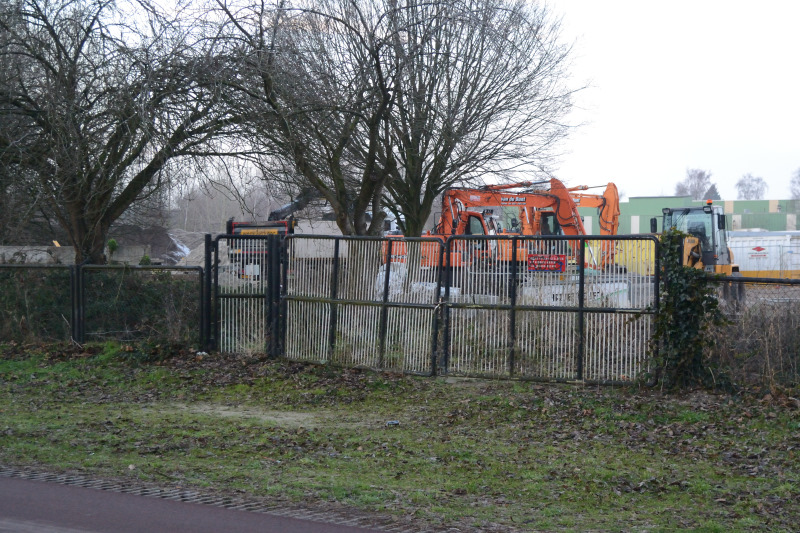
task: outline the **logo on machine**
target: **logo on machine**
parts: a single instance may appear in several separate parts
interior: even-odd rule
[[[525,203],[526,200],[525,197],[519,196],[501,196],[501,204],[510,204]]]
[[[767,249],[760,246],[755,246],[757,247],[752,248],[752,250],[757,252],[761,252],[766,250]]]

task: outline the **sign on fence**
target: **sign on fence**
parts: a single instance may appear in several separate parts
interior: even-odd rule
[[[567,256],[558,254],[556,255],[550,255],[530,254],[528,257],[528,271],[545,272],[566,272]]]

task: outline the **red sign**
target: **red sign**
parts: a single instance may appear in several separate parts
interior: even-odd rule
[[[528,257],[528,271],[555,272],[565,272],[567,261],[567,255],[546,255],[530,254]]]
[[[766,249],[762,247],[758,246],[751,249],[757,252],[765,251]]]

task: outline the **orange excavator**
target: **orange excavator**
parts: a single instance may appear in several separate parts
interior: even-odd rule
[[[597,209],[600,235],[617,235],[618,231],[620,214],[618,189],[614,183],[609,182],[602,195],[597,195],[579,192],[587,190],[588,186],[579,186],[568,189],[575,204],[579,207],[593,207]],[[600,258],[593,262],[599,267],[605,269],[613,265],[616,249],[616,242],[609,240],[599,241],[599,248]]]
[[[452,188],[447,190],[443,197],[441,217],[434,231],[425,236],[478,235],[584,235],[585,231],[575,204],[563,183],[554,178],[549,181],[550,189],[530,189],[534,182],[524,182],[501,185],[492,185],[481,188]],[[471,257],[467,258],[465,253],[457,248],[466,246],[466,242],[457,242],[451,254],[450,266],[458,267],[466,259],[470,261],[492,257],[498,262],[505,263],[512,261],[525,262],[529,253],[527,241],[518,241],[516,251],[512,252],[511,240],[479,243],[484,249],[474,249]],[[518,219],[513,219],[509,229],[503,228],[498,217],[494,215],[494,207],[506,212],[510,208],[518,212]]]
[[[524,235],[537,235],[553,233],[556,228],[560,228],[563,235],[581,235],[585,233],[576,205],[568,189],[558,180],[553,178],[549,181],[550,189],[528,189],[521,191],[511,191],[535,185],[532,181],[501,185],[492,185],[481,188],[451,188],[444,193],[441,217],[432,235],[451,235],[472,234],[468,226],[470,217],[485,218],[493,213],[485,210],[490,207],[513,208],[518,209],[519,219],[516,226],[508,232]],[[493,227],[483,222],[484,234],[491,234],[491,230],[503,232],[503,228]]]
[[[602,196],[576,192],[586,190],[586,186],[566,188],[560,180],[553,178],[546,182],[524,182],[501,185],[492,185],[480,188],[453,188],[446,191],[443,198],[441,215],[434,231],[426,233],[423,237],[436,237],[443,240],[452,235],[520,235],[524,236],[553,235],[586,235],[585,229],[577,209],[579,204],[598,208],[601,234],[615,235],[618,227],[619,209],[617,190],[611,182]],[[511,240],[475,242],[470,249],[467,240],[454,243],[448,263],[452,267],[460,267],[479,259],[489,259],[503,263],[512,261],[525,262],[530,252],[530,242],[518,240],[516,250],[512,251]],[[519,218],[512,220],[509,228],[503,228],[493,211],[494,207],[506,212],[510,208],[516,209]],[[438,266],[438,259],[433,252],[433,247],[422,246],[422,266]],[[600,267],[605,267],[613,262],[613,242],[608,241],[607,249],[603,250]],[[547,182],[550,189],[533,189],[529,187]],[[577,241],[569,241],[574,253]],[[403,249],[399,246],[395,253],[403,254]],[[544,241],[538,246],[548,246],[548,241]]]

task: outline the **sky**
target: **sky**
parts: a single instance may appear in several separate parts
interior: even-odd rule
[[[562,16],[562,38],[573,45],[572,83],[589,87],[576,95],[572,123],[581,124],[562,145],[563,154],[554,174],[570,185],[603,185],[612,180],[625,197],[671,195],[690,167],[709,171],[723,199],[737,199],[736,183],[745,173],[765,179],[768,199],[790,198],[790,180],[800,165],[800,0],[674,0],[663,2],[640,0],[546,0],[553,14]]]

